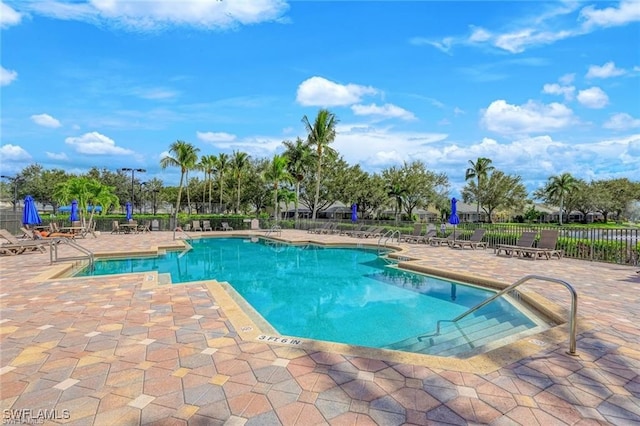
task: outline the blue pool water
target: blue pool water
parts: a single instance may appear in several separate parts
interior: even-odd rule
[[[442,279],[400,270],[392,267],[373,250],[356,248],[331,248],[312,245],[302,246],[288,245],[261,239],[223,238],[190,240],[194,249],[184,253],[170,252],[158,257],[100,260],[96,261],[94,271],[84,271],[79,275],[97,275],[152,271],[170,274],[173,284],[202,280],[214,280],[227,282],[281,334],[285,335],[380,348],[422,334],[432,332],[438,320],[453,318],[492,295],[489,290],[450,282]],[[509,315],[526,317],[508,302],[500,299],[490,305],[492,310],[502,310]]]

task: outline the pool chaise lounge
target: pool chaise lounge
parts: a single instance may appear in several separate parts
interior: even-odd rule
[[[520,252],[517,250],[527,249],[532,247],[535,241],[537,235],[537,231],[524,231],[518,240],[517,240],[515,245],[499,244],[494,247],[494,251],[496,255],[500,255],[502,253],[507,256],[512,257]]]
[[[541,230],[540,239],[536,247],[523,247],[514,249],[514,252],[520,257],[528,257],[534,260],[538,258],[544,258],[548,260],[555,256],[560,260],[563,256],[563,250],[556,248],[559,233],[558,230]]]
[[[449,241],[448,243],[450,248],[457,248],[464,249],[466,246],[472,249],[476,249],[479,247],[486,249],[488,245],[488,242],[482,240],[486,231],[487,230],[479,228],[475,230],[469,240],[457,240]]]

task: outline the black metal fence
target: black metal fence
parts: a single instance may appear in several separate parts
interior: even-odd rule
[[[563,250],[565,257],[594,261],[637,266],[640,261],[640,228],[606,228],[565,226],[514,224],[481,224],[463,223],[455,227],[447,224],[443,233],[439,224],[423,224],[426,226],[435,227],[441,237],[456,231],[456,239],[468,239],[475,229],[480,227],[486,229],[484,240],[488,241],[490,247],[500,244],[514,244],[524,231],[539,231],[543,229],[556,229],[560,232],[556,248]],[[348,221],[336,221],[339,229],[353,229],[359,226],[379,226],[389,230],[398,229],[403,233],[409,234],[413,231],[414,223],[392,221],[362,220],[355,223]],[[252,218],[213,216],[207,219],[213,229],[220,229],[224,221],[236,230],[251,229]],[[0,213],[0,227],[16,235],[20,233],[22,216],[21,212],[4,211]],[[138,223],[147,223],[152,231],[169,231],[175,228],[174,220],[165,216],[158,216],[138,218]],[[284,229],[301,229],[320,228],[328,220],[315,220],[303,219],[296,221],[290,219],[278,221],[278,225]],[[114,218],[95,216],[96,231],[109,234],[113,228]],[[259,228],[268,230],[275,222],[271,219],[259,219]],[[43,218],[43,225],[55,220],[59,225],[62,220],[54,218]],[[188,225],[191,221],[183,221],[180,226]]]

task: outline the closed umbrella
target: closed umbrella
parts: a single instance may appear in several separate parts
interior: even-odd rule
[[[457,215],[457,205],[456,207],[457,201],[455,197],[451,199],[451,214],[449,218],[449,223],[453,225],[454,225],[454,229],[453,233],[454,237],[453,239],[455,240],[456,225],[459,224],[459,219]]]
[[[23,216],[22,221],[24,225],[36,225],[41,224],[41,219],[39,215],[32,196],[28,195],[24,198],[24,203]]]
[[[78,201],[74,199],[71,204],[70,221],[73,222],[78,221],[79,219],[78,205]]]
[[[125,207],[126,213],[126,219],[127,221],[131,221],[132,219],[132,207],[130,202],[127,202]]]
[[[353,222],[357,222],[358,218],[357,208],[357,204],[353,203],[351,207],[351,221]]]

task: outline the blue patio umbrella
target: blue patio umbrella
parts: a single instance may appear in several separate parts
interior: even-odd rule
[[[451,199],[451,214],[449,218],[449,223],[453,225],[454,225],[454,229],[453,234],[455,240],[455,235],[456,225],[460,223],[459,218],[457,215],[457,205],[456,207],[457,201],[455,197]]]
[[[351,207],[351,221],[353,222],[357,222],[358,218],[357,208],[357,204],[353,203]]]
[[[132,207],[130,202],[127,202],[125,206],[126,216],[126,220],[128,221],[132,220]]]
[[[71,204],[70,221],[72,222],[77,221],[79,220],[78,207],[78,201],[74,199]]]
[[[41,223],[41,219],[38,213],[38,211],[35,205],[35,202],[32,197],[33,196],[27,195],[24,200],[24,204],[23,215],[22,221],[24,225],[36,225]]]

